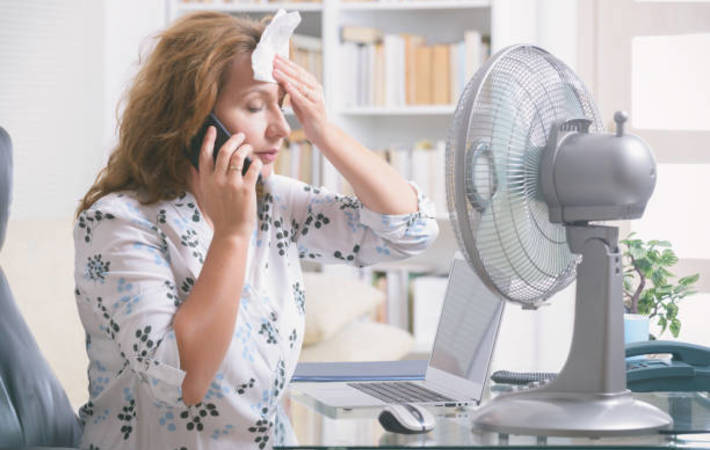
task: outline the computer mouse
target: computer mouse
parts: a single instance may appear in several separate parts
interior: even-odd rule
[[[393,404],[385,407],[379,415],[378,420],[385,430],[396,433],[408,434],[425,433],[432,430],[435,424],[435,419],[432,413],[422,407],[415,404]]]

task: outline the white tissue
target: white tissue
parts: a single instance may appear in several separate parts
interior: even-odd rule
[[[301,18],[299,12],[286,13],[283,9],[279,9],[271,21],[266,27],[255,50],[253,51],[251,59],[254,75],[254,79],[261,81],[276,83],[272,75],[273,69],[273,60],[276,54],[288,59],[289,44],[289,40],[293,32],[300,22]]]

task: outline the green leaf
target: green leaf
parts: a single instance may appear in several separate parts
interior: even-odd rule
[[[665,305],[665,306],[667,313],[668,320],[669,319],[673,319],[677,316],[678,312],[678,306],[674,303],[669,303]]]
[[[646,259],[643,258],[636,261],[636,267],[642,272],[644,276],[648,278],[652,276],[653,271],[653,267],[651,263]]]
[[[648,303],[649,302],[641,301],[641,299],[638,303],[637,312],[638,314],[647,315],[650,311],[650,307]]]
[[[649,246],[667,247],[671,247],[671,243],[668,241],[651,240],[647,242]]]
[[[674,274],[664,268],[662,268],[658,271],[662,273],[664,277],[669,278],[674,277]]]
[[[647,252],[646,251],[646,250],[638,246],[633,245],[629,247],[629,253],[634,259],[638,260],[645,257]]]
[[[671,323],[669,328],[673,336],[677,338],[679,334],[681,328],[681,324],[679,320],[674,318],[671,322]]]
[[[674,252],[670,249],[666,249],[662,252],[661,261],[662,261],[664,265],[670,266],[675,264],[678,260],[678,259]]]
[[[665,317],[661,316],[659,316],[658,324],[661,328],[661,334],[666,331],[667,325],[667,321]]]
[[[673,287],[673,293],[676,295],[681,294],[685,292],[689,289],[690,289],[690,286],[687,286],[679,284]]]
[[[669,296],[673,293],[673,287],[667,284],[660,287],[655,290],[657,298],[661,298]]]
[[[666,279],[662,272],[660,271],[656,271],[652,273],[652,280],[655,286],[660,286],[665,284],[666,283]]]
[[[680,278],[678,282],[679,282],[679,284],[684,286],[688,286],[698,281],[700,276],[699,273],[697,273],[692,275]]]

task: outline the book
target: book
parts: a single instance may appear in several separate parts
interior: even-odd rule
[[[355,104],[358,106],[364,106],[366,103],[365,95],[366,79],[365,67],[366,61],[366,52],[364,44],[357,44],[356,51],[357,53],[356,66],[354,70],[356,74],[356,100]]]
[[[344,107],[357,106],[357,96],[358,78],[359,66],[353,67],[358,61],[358,44],[351,42],[343,42],[341,45],[340,60],[340,65],[344,88],[342,92],[341,102]]]
[[[322,39],[318,37],[301,34],[293,34],[291,38],[291,43],[294,48],[298,48],[315,52],[322,52]]]
[[[426,192],[434,204],[437,215],[444,216],[448,214],[448,209],[446,197],[445,166],[446,140],[439,140],[434,144],[434,148],[430,152],[431,161],[430,166],[432,168],[429,172],[429,187],[430,191]]]
[[[346,41],[364,44],[372,44],[383,41],[383,32],[377,28],[351,25],[345,25],[341,27],[341,40],[345,42]]]
[[[374,106],[385,106],[386,102],[385,81],[385,61],[384,46],[381,42],[374,45],[375,50],[374,69]]]
[[[366,104],[370,106],[375,105],[376,81],[376,69],[375,65],[376,61],[376,57],[375,50],[376,52],[375,44],[367,44],[366,47],[366,57],[367,61],[366,65],[367,77],[367,94],[366,98],[367,100]]]
[[[474,30],[468,30],[464,32],[464,39],[466,58],[465,69],[465,76],[466,80],[470,80],[473,76],[480,65],[482,60],[481,39],[481,33]]]
[[[411,178],[418,186],[425,195],[431,196],[430,174],[434,169],[430,156],[432,152],[431,147],[431,143],[427,141],[421,141],[416,143],[411,153],[411,170],[412,174]]]
[[[432,47],[422,45],[415,49],[416,66],[415,79],[415,104],[432,104],[432,99],[431,87],[432,83],[431,71],[432,57]]]
[[[460,42],[450,44],[450,95],[451,99],[450,103],[456,104],[463,90],[463,81],[461,80],[462,68],[464,63],[461,50],[463,43]]]
[[[402,37],[396,34],[385,34],[384,38],[385,78],[385,86],[386,106],[391,107],[402,106],[405,102],[405,82],[404,59],[404,43]]]
[[[290,50],[291,54],[290,58],[296,63],[315,76],[318,81],[322,84],[322,75],[323,71],[322,60],[322,39],[317,37],[300,34],[294,34],[291,39],[291,45]]]
[[[431,90],[432,94],[432,104],[448,104],[451,102],[450,91],[450,57],[449,46],[444,44],[432,45],[432,57],[431,65],[432,69],[431,80],[432,86]]]
[[[387,150],[389,157],[390,164],[400,175],[406,179],[412,179],[411,160],[410,155],[411,151],[410,149],[396,146]]]
[[[308,184],[313,184],[313,166],[312,162],[313,156],[313,148],[311,143],[306,141],[301,143],[300,154],[299,166],[298,179]]]
[[[416,60],[416,48],[424,44],[424,38],[421,36],[404,33],[400,36],[402,36],[404,43],[405,86],[405,103],[409,105],[415,104],[416,94],[416,73],[417,69]]]

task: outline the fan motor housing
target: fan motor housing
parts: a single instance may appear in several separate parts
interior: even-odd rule
[[[649,146],[638,136],[631,134],[588,133],[584,130],[565,132],[563,124],[556,124],[541,161],[541,181],[543,194],[549,208],[550,221],[557,223],[574,223],[594,221],[635,219],[642,216],[656,183],[656,163]]]

